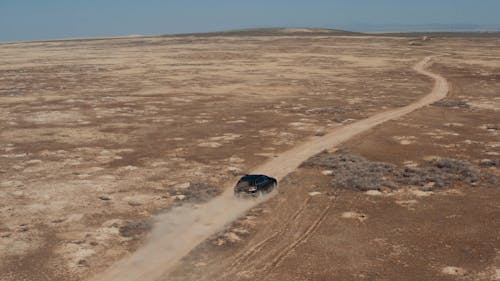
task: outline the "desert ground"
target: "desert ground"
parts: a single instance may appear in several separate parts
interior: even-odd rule
[[[0,44],[0,277],[1,281],[34,280],[113,280],[112,272],[140,253],[152,271],[129,265],[144,280],[187,280],[500,280],[500,193],[498,180],[500,160],[500,37],[421,37],[375,36],[297,32],[288,30],[284,34],[145,37]],[[266,162],[278,167],[279,159],[288,159],[299,147],[315,153],[297,169],[288,162],[272,171],[281,175],[278,191],[261,200],[239,201],[226,195],[237,177],[250,171],[266,172]],[[317,152],[318,143],[374,117],[400,110],[430,95],[437,81],[414,67],[423,61],[428,72],[443,78],[449,87],[445,98],[363,128],[348,138]],[[205,206],[227,204],[212,215],[213,221],[198,221]],[[166,257],[171,257],[169,266],[156,263]]]

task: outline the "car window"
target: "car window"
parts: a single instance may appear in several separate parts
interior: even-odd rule
[[[266,182],[268,180],[264,177],[261,177],[257,179],[256,182],[257,186],[259,184],[262,184]]]

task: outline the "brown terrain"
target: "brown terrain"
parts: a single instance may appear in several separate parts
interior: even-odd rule
[[[0,44],[0,280],[425,280],[500,280],[500,193],[497,180],[500,155],[500,37],[446,37],[423,40],[419,38],[334,34],[291,30],[282,34],[155,37]],[[245,171],[259,171],[282,178],[278,191],[263,200],[233,200],[229,186]]]

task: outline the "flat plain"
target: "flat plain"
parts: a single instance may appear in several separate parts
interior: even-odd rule
[[[156,215],[182,205],[196,207],[223,193],[226,183],[291,149],[356,121],[415,102],[433,90],[433,80],[412,70],[413,65],[431,55],[429,70],[446,78],[452,87],[446,99],[375,127],[326,152],[297,169],[280,183],[279,191],[193,249],[164,279],[169,280],[499,280],[500,265],[498,168],[500,153],[500,38],[439,37],[423,38],[379,36],[350,36],[294,33],[289,31],[279,35],[146,37],[0,44],[0,280],[84,280],[100,274],[147,243]],[[349,168],[335,164],[339,157],[360,165]],[[391,168],[370,174],[381,163]],[[367,176],[368,184],[355,180]]]

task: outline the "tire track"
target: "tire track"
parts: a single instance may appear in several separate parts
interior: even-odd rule
[[[267,272],[279,266],[298,246],[302,243],[306,242],[309,237],[316,231],[321,224],[326,218],[328,212],[333,205],[337,198],[338,197],[334,197],[334,199],[330,201],[328,205],[323,211],[320,215],[307,229],[301,236],[279,252],[271,262],[269,266],[264,267],[264,272]]]
[[[308,197],[301,206],[292,216],[290,221],[283,227],[272,235],[265,239],[260,242],[238,256],[235,259],[229,266],[228,272],[224,274],[220,279],[223,279],[228,276],[234,273],[234,272],[238,267],[246,262],[253,256],[261,251],[268,244],[272,243],[275,238],[279,237],[288,231],[293,223],[297,221],[297,220],[307,207],[312,199],[312,197]]]

